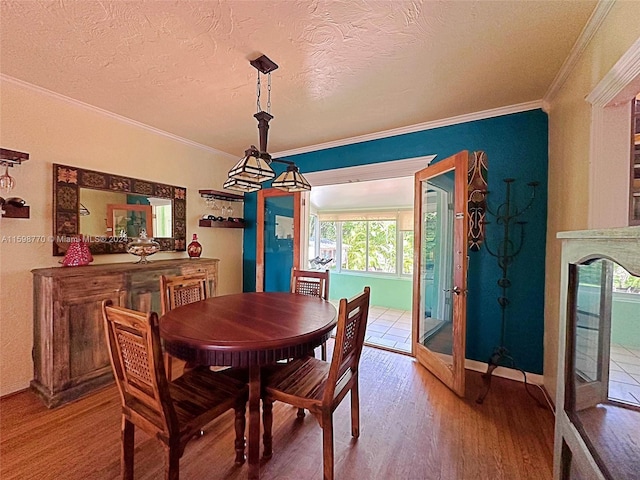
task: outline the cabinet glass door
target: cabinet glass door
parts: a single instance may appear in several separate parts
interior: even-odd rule
[[[610,346],[612,276],[612,262],[601,259],[588,264],[573,265],[571,269],[572,279],[575,286],[572,309],[572,339],[574,343],[572,376],[573,394],[568,396],[570,403],[569,408],[575,412],[594,406],[607,400],[609,369],[608,361]]]

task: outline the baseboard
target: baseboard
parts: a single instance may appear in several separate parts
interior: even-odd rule
[[[21,382],[20,387],[12,388],[6,393],[4,393],[0,394],[0,400],[5,399],[18,394],[23,393],[31,388],[27,385],[25,388]]]
[[[524,377],[521,371],[505,367],[498,367],[493,371],[493,375],[499,377],[517,381],[524,382]],[[487,363],[474,360],[466,359],[465,362],[465,368],[483,373],[487,371],[488,365]],[[543,386],[544,384],[544,377],[539,374],[534,374],[529,372],[525,372],[526,374],[527,383]]]

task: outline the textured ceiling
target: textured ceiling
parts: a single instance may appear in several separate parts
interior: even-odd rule
[[[251,143],[258,143],[255,113],[255,71],[247,61],[265,53],[281,67],[272,74],[272,115],[268,151],[275,152],[541,99],[552,82],[597,3],[593,1],[356,1],[246,1],[242,0],[194,1],[67,1],[0,1],[0,72],[44,88],[237,156]]]

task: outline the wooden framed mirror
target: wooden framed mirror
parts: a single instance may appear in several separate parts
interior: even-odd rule
[[[53,164],[53,237],[53,255],[64,255],[66,247],[72,238],[79,236],[89,245],[92,254],[126,253],[126,245],[131,238],[138,236],[142,228],[159,243],[162,251],[186,251],[186,188],[57,164]]]

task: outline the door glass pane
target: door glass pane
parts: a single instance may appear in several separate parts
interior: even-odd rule
[[[264,234],[264,292],[289,292],[291,271],[293,266],[294,210],[293,194],[287,196],[265,197]]]
[[[455,172],[451,171],[422,182],[423,197],[421,229],[421,280],[419,330],[418,342],[433,351],[451,356],[453,344],[453,312],[452,308],[453,268],[453,235],[454,213],[453,204],[454,198]]]
[[[578,265],[577,270],[578,277],[577,282],[575,318],[576,322],[575,339],[575,380],[577,384],[592,382],[600,379],[601,375],[598,358],[601,333],[601,323],[600,319],[603,290],[603,276],[604,260],[599,260],[587,265]]]

